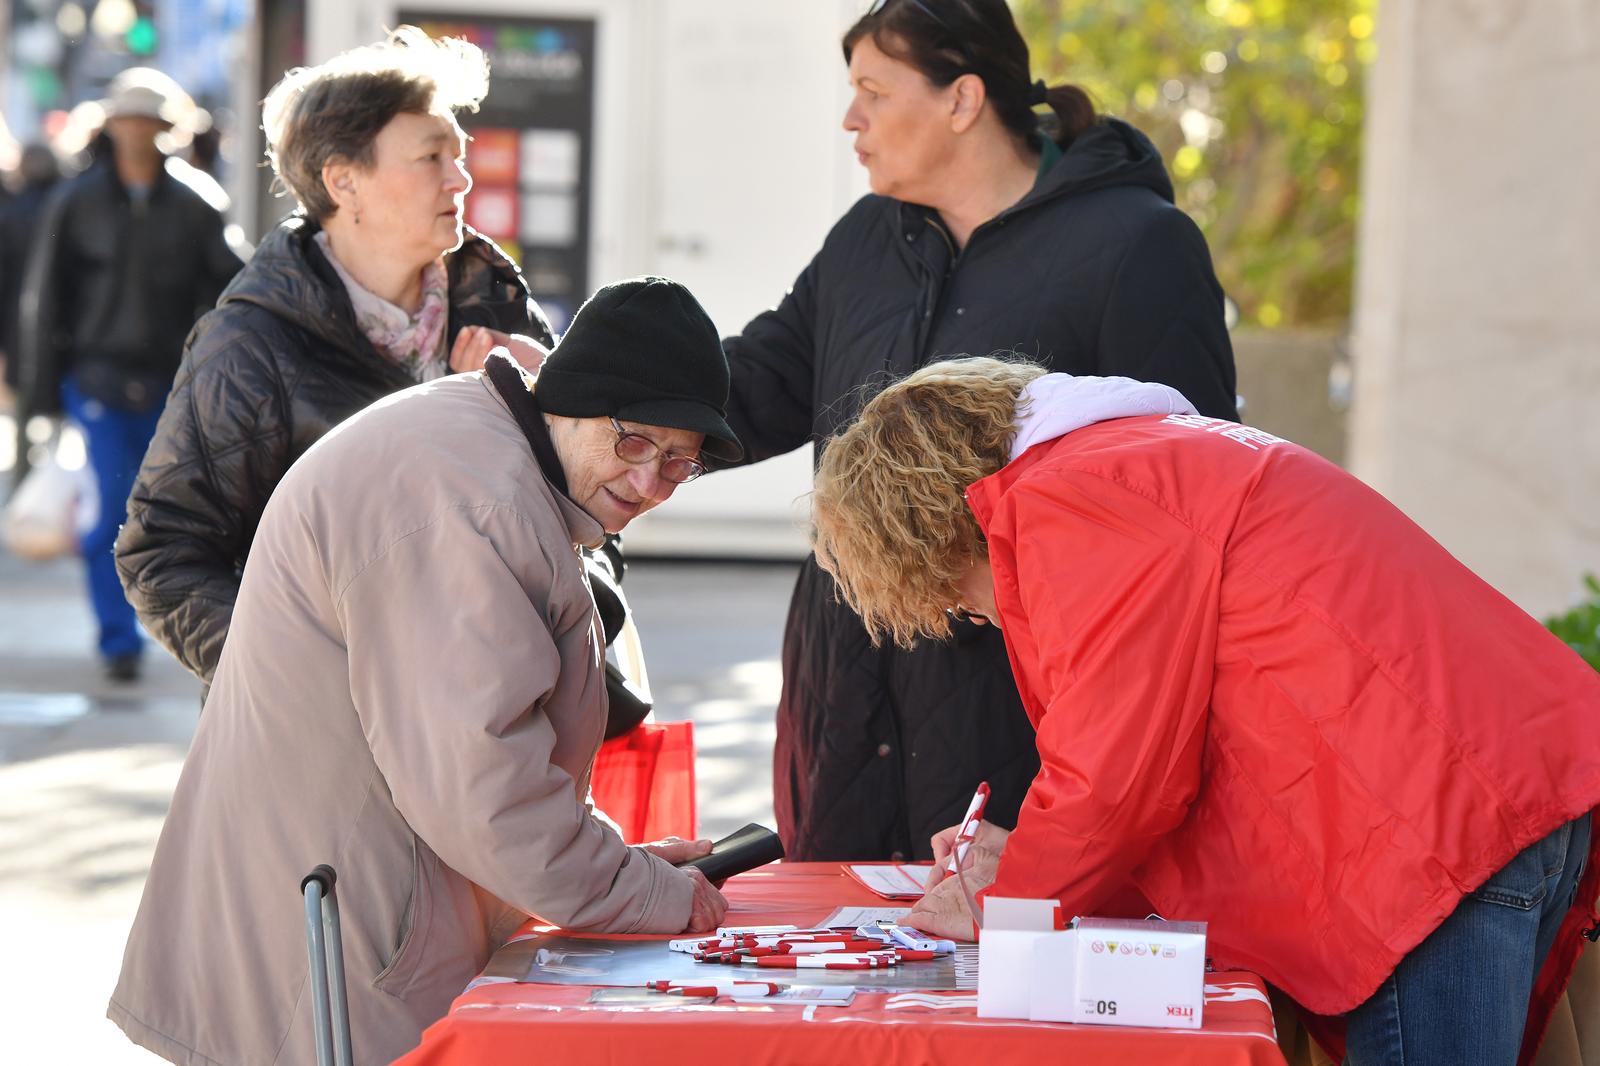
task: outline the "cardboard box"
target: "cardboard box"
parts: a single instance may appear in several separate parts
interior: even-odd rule
[[[1070,1020],[1082,1023],[1198,1029],[1202,1023],[1207,926],[1202,922],[1131,921],[1087,918],[1078,920],[1076,931],[1074,992],[1076,1008]]]
[[[1078,1001],[1076,979],[1078,932],[1073,929],[1057,933],[1037,935],[1031,946],[1032,955],[1027,978],[1029,1007],[1027,1018],[1038,1021],[1072,1022],[1077,1020]]]
[[[1059,912],[1051,909],[1055,901],[990,900],[985,908],[985,923],[979,943],[978,1013],[981,1017],[1198,1030],[1202,1023],[1206,944],[1206,924],[1080,918],[1072,929],[1058,930]]]
[[[1027,900],[992,897],[984,903],[984,925],[979,941],[978,1013],[980,1017],[1025,1019],[1030,1017],[1031,988],[1034,981],[1033,948],[1039,937],[1072,936],[1060,931],[1062,924],[1058,900]]]

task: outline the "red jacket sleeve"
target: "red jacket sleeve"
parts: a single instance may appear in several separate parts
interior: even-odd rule
[[[1041,769],[1027,795],[989,895],[1061,899],[1065,915],[1088,914],[1127,881],[1154,841],[1180,825],[1200,786],[1200,767],[1212,681],[1218,612],[1220,551],[1158,504],[1098,475],[1055,469],[1018,480],[995,503],[986,528],[1000,614],[1024,698],[1036,719]]]

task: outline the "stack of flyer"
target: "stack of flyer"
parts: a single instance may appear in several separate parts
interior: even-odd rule
[[[873,863],[848,865],[845,870],[849,876],[882,898],[900,900],[920,899],[924,894],[924,887],[933,868],[932,864]]]

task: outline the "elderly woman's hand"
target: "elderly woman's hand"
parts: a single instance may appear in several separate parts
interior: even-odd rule
[[[459,331],[449,356],[449,367],[454,372],[460,373],[482,369],[489,354],[496,348],[503,348],[512,359],[530,371],[537,370],[549,353],[531,338],[524,335],[508,334],[483,326],[466,326]]]
[[[693,933],[712,931],[720,925],[728,907],[727,902],[717,887],[713,886],[698,869],[689,868],[681,871],[692,880],[693,890],[691,913],[686,931]],[[709,839],[686,840],[673,836],[654,842],[637,845],[640,850],[653,854],[674,865],[709,854],[714,843]]]
[[[708,837],[690,841],[675,836],[671,836],[658,841],[636,845],[642,850],[655,855],[674,865],[707,855],[712,851],[713,843]]]
[[[938,833],[931,838],[934,864],[924,888],[930,891],[949,876],[948,859],[953,849],[955,840],[962,827],[959,823]],[[987,849],[997,856],[1003,851],[1011,831],[1007,830],[987,821],[981,821],[974,839],[973,847]]]
[[[710,883],[698,869],[690,868],[683,872],[689,876],[693,885],[693,893],[690,918],[685,931],[691,933],[712,932],[720,926],[728,909],[727,901],[720,891]]]
[[[914,906],[903,923],[932,936],[967,941],[974,939],[974,922],[959,877],[949,876],[926,893]],[[970,865],[964,875],[967,886],[975,895],[994,881],[1001,853],[975,843],[969,853]]]

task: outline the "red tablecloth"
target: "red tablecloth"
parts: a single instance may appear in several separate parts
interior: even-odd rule
[[[1186,1066],[1285,1066],[1276,1043],[1272,1014],[1260,978],[1244,973],[1208,973],[1203,1029],[1172,1031],[977,1018],[975,1008],[888,1010],[886,994],[861,994],[846,1008],[783,1006],[751,1012],[688,1010],[667,1013],[606,1010],[587,1003],[592,987],[542,984],[485,984],[458,997],[447,1016],[427,1030],[419,1047],[399,1061],[407,1066],[479,1066],[483,1064],[543,1062],[645,1066],[752,1066],[763,1063],[820,1063],[832,1066],[909,1066],[938,1063],[984,1066],[1045,1062],[1177,1063]],[[889,905],[841,873],[837,864],[777,864],[730,880],[724,890],[731,904],[727,924],[814,924],[840,905]]]

